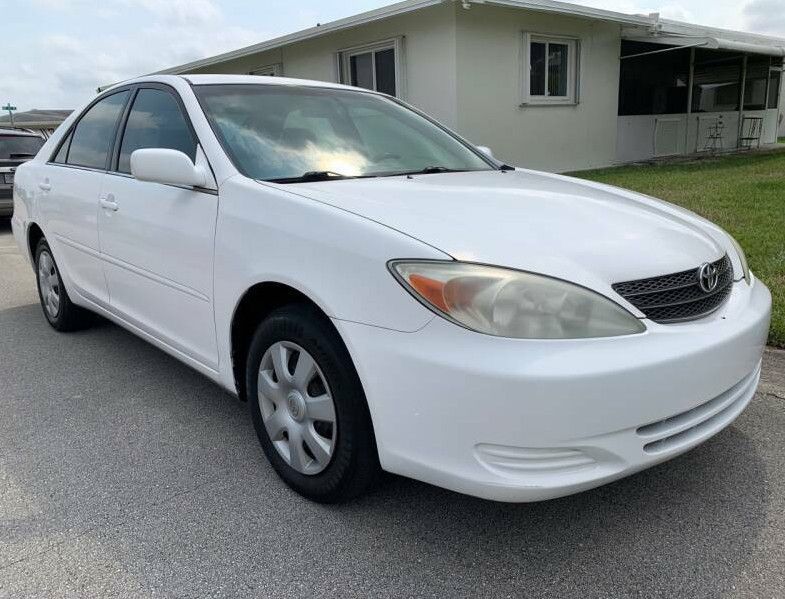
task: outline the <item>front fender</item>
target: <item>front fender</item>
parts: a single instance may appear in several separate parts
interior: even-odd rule
[[[386,265],[391,258],[449,259],[448,255],[406,235],[363,217],[281,189],[263,185],[239,175],[221,184],[215,248],[215,313],[222,364],[230,363],[232,317],[238,303],[248,289],[261,282],[276,282],[292,287],[313,301],[328,317],[406,332],[419,330],[432,318],[433,314],[412,298],[388,272]]]

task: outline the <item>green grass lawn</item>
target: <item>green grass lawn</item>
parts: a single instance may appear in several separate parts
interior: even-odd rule
[[[774,303],[769,343],[779,347],[785,347],[785,153],[739,155],[679,164],[629,166],[576,173],[580,177],[627,188],[669,201],[689,209],[719,224],[736,238],[745,250],[751,270],[771,289]]]

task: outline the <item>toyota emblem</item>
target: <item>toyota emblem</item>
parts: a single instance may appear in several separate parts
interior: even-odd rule
[[[698,274],[700,288],[706,293],[711,293],[716,289],[719,279],[717,268],[713,264],[705,263],[699,267]]]

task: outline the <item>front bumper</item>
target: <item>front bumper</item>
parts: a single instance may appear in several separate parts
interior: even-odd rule
[[[634,336],[585,340],[518,340],[498,338],[470,332],[437,317],[417,333],[403,333],[345,321],[334,321],[352,354],[367,395],[383,469],[475,496],[502,501],[536,501],[570,494],[614,480],[671,458],[699,444],[728,425],[747,405],[756,389],[770,319],[771,297],[765,285],[754,279],[751,285],[736,283],[727,304],[709,317],[688,323],[660,325],[646,320],[648,331]]]

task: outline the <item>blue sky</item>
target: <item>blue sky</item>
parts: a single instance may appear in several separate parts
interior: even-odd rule
[[[391,3],[387,0],[298,0],[287,2],[224,0],[0,0],[0,11],[4,24],[0,45],[3,67],[0,71],[0,104],[10,100],[21,110],[33,108],[74,108],[87,100],[98,86],[240,47]],[[785,36],[785,0],[582,0],[581,4],[632,13],[659,12],[666,17],[709,25]]]

